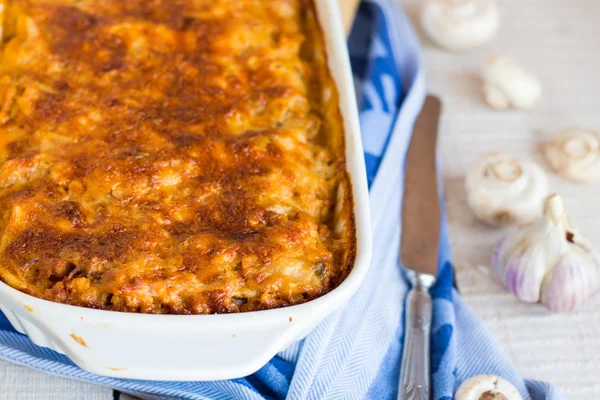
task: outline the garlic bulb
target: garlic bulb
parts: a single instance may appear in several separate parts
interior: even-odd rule
[[[545,155],[546,159],[553,169],[560,174],[572,180],[580,182],[590,182],[600,178],[600,136],[593,131],[580,128],[570,128],[559,132],[545,146]]]
[[[449,50],[464,50],[477,47],[488,42],[496,35],[499,25],[499,12],[494,0],[427,0],[421,10],[421,24],[424,31],[433,42],[440,46]]]
[[[559,195],[551,195],[545,200],[543,217],[536,223],[508,236],[502,237],[497,243],[492,256],[492,266],[507,288],[521,300],[527,302],[541,302],[551,310],[557,312],[569,311],[589,298],[600,286],[600,265],[588,242],[570,227],[562,200]]]
[[[531,108],[539,99],[541,95],[542,89],[540,81],[523,66],[515,61],[504,55],[488,56],[483,62],[481,70],[484,83],[483,89],[486,102],[493,108],[500,110],[506,109],[512,106],[519,109],[524,109]]]
[[[490,225],[496,226],[517,223],[521,224],[530,222],[540,216],[542,200],[548,195],[548,181],[545,173],[536,163],[529,161],[521,161],[501,153],[490,153],[480,160],[467,176],[466,181],[467,202],[478,219]]]
[[[500,377],[492,375],[478,375],[463,382],[458,389],[454,397],[454,400],[522,400],[522,398],[518,391],[511,383]]]

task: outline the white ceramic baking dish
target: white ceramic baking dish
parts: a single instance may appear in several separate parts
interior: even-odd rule
[[[346,280],[337,288],[324,296],[306,303],[285,308],[236,314],[204,315],[154,315],[116,312],[83,308],[46,301],[27,295],[0,282],[0,309],[19,332],[27,334],[34,343],[64,353],[83,369],[97,374],[125,378],[160,380],[213,380],[243,377],[256,371],[292,342],[303,338],[330,313],[339,308],[352,296],[362,282],[370,263],[371,245],[368,193],[353,82],[342,24],[337,0],[315,0],[320,24],[323,30],[330,69],[339,91],[340,107],[345,125],[347,165],[353,188],[354,211],[356,222],[357,248],[355,265]]]

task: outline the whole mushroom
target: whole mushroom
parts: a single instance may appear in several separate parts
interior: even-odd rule
[[[520,160],[502,153],[490,153],[478,161],[467,176],[465,184],[468,204],[477,218],[489,225],[497,226],[529,223],[541,215],[543,199],[548,195],[548,183],[546,175],[542,168],[533,162]]]
[[[498,9],[494,0],[427,0],[421,10],[421,24],[424,31],[431,40],[438,45],[448,50],[454,51],[471,49],[482,45],[490,41],[497,33],[500,19]]]
[[[574,181],[585,183],[600,179],[600,135],[593,131],[586,129],[572,127],[559,132],[545,145],[544,152],[547,161],[555,171],[565,177]]]
[[[463,382],[455,393],[454,400],[522,400],[522,398],[518,391],[511,383],[500,377],[492,375],[477,375]]]
[[[538,101],[541,96],[542,91],[542,87],[539,79],[526,69],[523,65],[504,55],[494,55],[486,58],[482,64],[481,71],[484,83],[483,91],[486,102],[493,108],[500,110],[506,109],[512,106],[518,109],[527,109],[533,107]]]

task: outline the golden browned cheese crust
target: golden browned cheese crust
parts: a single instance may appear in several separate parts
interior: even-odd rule
[[[345,167],[343,129],[336,90],[328,71],[322,35],[311,0],[0,0],[3,5],[0,71],[0,276],[4,282],[31,295],[57,302],[109,310],[150,313],[204,314],[259,310],[296,304],[318,297],[339,285],[354,263],[355,236],[351,202],[351,189]]]

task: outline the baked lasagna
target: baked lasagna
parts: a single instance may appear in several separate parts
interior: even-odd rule
[[[355,237],[350,184],[346,170],[343,123],[338,106],[338,94],[328,69],[323,38],[312,0],[2,0],[0,53],[0,277],[5,283],[26,293],[55,302],[107,310],[148,313],[199,314],[239,312],[275,308],[306,302],[332,290],[347,276],[354,263]]]

